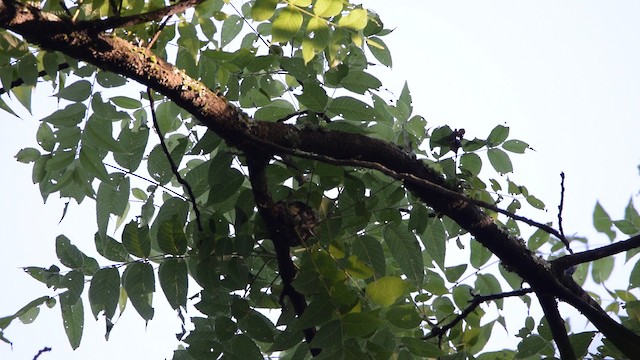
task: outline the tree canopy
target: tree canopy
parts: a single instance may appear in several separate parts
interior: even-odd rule
[[[33,178],[45,201],[52,193],[79,203],[90,199],[96,201],[96,232],[93,245],[102,258],[94,259],[81,250],[89,245],[61,235],[54,239],[59,265],[25,267],[26,273],[56,291],[56,296],[42,296],[0,320],[3,341],[6,328],[15,320],[32,319],[43,305],[59,307],[71,347],[81,346],[85,308],[110,331],[119,331],[114,323],[128,301],[146,322],[154,318],[153,295],[159,292],[180,315],[186,328],[176,342],[174,359],[257,358],[276,353],[285,358],[419,358],[423,357],[507,359],[545,356],[571,359],[585,356],[630,358],[639,353],[638,301],[630,290],[639,284],[640,265],[633,268],[628,288],[609,292],[626,306],[603,306],[583,284],[590,268],[599,283],[611,275],[614,254],[626,253],[627,262],[638,252],[640,217],[630,202],[623,219],[613,221],[599,204],[594,211],[594,227],[614,241],[617,230],[626,237],[605,247],[574,253],[561,225],[562,204],[556,224],[540,223],[517,214],[524,207],[545,208],[545,204],[525,187],[504,176],[480,179],[483,164],[501,175],[512,173],[511,155],[528,151],[527,142],[509,137],[509,128],[498,124],[486,138],[467,138],[464,130],[430,124],[413,110],[411,91],[406,84],[396,100],[381,94],[382,82],[369,70],[375,64],[392,66],[391,54],[383,39],[390,31],[376,13],[359,5],[339,0],[180,1],[176,3],[129,1],[44,2],[38,5],[1,0],[0,9],[0,80],[4,89],[30,110],[33,90],[42,78],[55,87],[60,109],[42,119],[36,135],[38,146],[21,149],[15,158],[33,165]],[[505,318],[488,319],[482,307],[489,302],[500,308],[507,297],[518,297],[527,305],[537,300],[545,313],[543,319],[526,319],[518,347],[491,354],[483,351],[494,327],[504,325]],[[597,349],[588,348],[596,332],[573,331],[558,309],[558,302],[565,302],[582,313],[606,338]],[[464,249],[468,260],[456,265],[444,261],[454,246]],[[518,223],[526,223],[539,229],[526,241],[521,238]],[[500,272],[484,271],[493,255],[500,260]],[[264,315],[268,309],[280,309],[277,320]],[[0,107],[11,114],[13,110],[0,99]],[[189,303],[198,311],[184,312]]]

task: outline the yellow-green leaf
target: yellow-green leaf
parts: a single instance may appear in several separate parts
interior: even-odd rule
[[[354,9],[350,13],[343,17],[339,20],[338,25],[341,27],[358,31],[364,29],[367,23],[367,11],[363,9]]]
[[[332,17],[340,14],[343,8],[343,4],[342,0],[317,0],[313,8],[313,12],[317,15],[323,17]]]
[[[273,14],[278,3],[278,0],[256,0],[254,4],[251,9],[251,17],[256,21],[263,21],[269,19]]]
[[[299,9],[293,6],[288,6],[282,10],[273,21],[272,30],[272,42],[276,43],[279,42],[285,42],[291,39],[301,27],[303,22],[303,17]]]
[[[374,303],[385,306],[389,306],[396,302],[405,292],[407,285],[405,281],[398,277],[393,277],[389,276],[387,277],[383,277],[375,281],[368,284],[366,288],[366,296]]]

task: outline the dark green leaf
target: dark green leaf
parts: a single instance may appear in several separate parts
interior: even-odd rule
[[[91,94],[91,83],[86,80],[80,80],[68,86],[63,88],[56,94],[54,96],[71,101],[80,102],[86,100]]]
[[[128,127],[123,128],[120,133],[118,140],[120,144],[128,150],[126,153],[114,153],[113,155],[116,162],[121,166],[132,172],[136,171],[141,163],[148,140],[149,134],[149,128],[143,126],[134,131]]]
[[[76,350],[79,346],[81,341],[83,331],[84,319],[84,309],[82,299],[79,297],[75,298],[69,295],[69,290],[67,292],[60,294],[60,304],[64,329],[72,349]]]
[[[405,228],[397,226],[389,225],[384,229],[384,239],[390,250],[393,257],[403,271],[405,275],[417,285],[420,286],[424,279],[424,265],[420,247],[415,236]]]
[[[144,320],[148,321],[152,319],[154,314],[154,310],[152,306],[152,297],[155,290],[155,285],[153,269],[150,263],[135,262],[128,264],[122,276],[123,286],[134,307]]]
[[[390,307],[384,314],[385,319],[394,326],[402,329],[411,330],[416,328],[422,323],[422,319],[415,306],[411,304],[398,304]]]
[[[221,48],[223,48],[233,40],[239,34],[242,29],[244,23],[242,17],[235,15],[231,15],[223,21],[221,32]]]
[[[147,258],[150,254],[151,246],[151,242],[149,234],[149,228],[146,226],[139,227],[138,223],[134,220],[133,220],[125,226],[122,235],[122,244],[124,247],[130,254],[140,258]]]
[[[364,236],[359,236],[354,240],[351,252],[374,269],[375,275],[377,277],[382,277],[386,275],[386,264],[382,246],[376,238],[368,235],[362,235]]]
[[[79,269],[83,267],[84,263],[84,255],[76,246],[71,244],[70,240],[64,235],[59,235],[56,239],[56,253],[58,257],[62,264],[70,268],[75,269]]]
[[[436,358],[444,354],[442,350],[438,346],[438,345],[429,341],[410,337],[402,337],[401,340],[404,345],[408,348],[411,353],[421,357],[430,358]]]
[[[378,115],[375,109],[369,105],[361,101],[347,96],[343,96],[332,100],[329,104],[328,111],[342,116],[345,120],[360,121],[375,121]]]
[[[184,224],[180,219],[170,220],[164,221],[159,224],[157,235],[157,239],[160,250],[167,254],[176,255],[182,255],[186,251],[187,245],[186,236],[183,229]]]
[[[97,321],[97,319],[100,312],[104,312],[104,316],[108,319],[113,319],[120,295],[120,274],[116,268],[111,267],[98,270],[92,277],[88,293],[89,300],[92,312]]]
[[[40,151],[34,148],[27,147],[29,148],[24,148],[19,151],[15,156],[16,160],[23,163],[28,163],[33,162],[39,158],[40,156]]]
[[[528,150],[529,146],[526,142],[519,140],[507,140],[502,144],[502,148],[505,150],[516,153],[524,153],[527,148]]]
[[[607,212],[602,207],[598,201],[594,209],[593,218],[593,223],[596,230],[603,233],[607,234],[611,241],[615,238],[615,232],[611,228],[613,224]]]
[[[492,254],[489,250],[477,241],[473,240],[471,242],[470,259],[470,263],[474,268],[478,269],[484,265],[491,258]]]
[[[184,259],[174,258],[167,258],[162,261],[159,267],[158,274],[160,285],[169,303],[173,309],[186,308],[188,285],[188,272],[187,265]]]

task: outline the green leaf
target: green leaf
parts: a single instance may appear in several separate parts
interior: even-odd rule
[[[368,48],[376,59],[382,64],[388,67],[392,67],[392,59],[390,51],[388,47],[380,38],[376,37],[368,37],[366,41]]]
[[[221,48],[223,48],[231,42],[241,32],[244,22],[240,16],[236,15],[231,15],[223,21],[221,32]]]
[[[640,287],[640,261],[635,263],[630,274],[629,279],[629,288],[636,288]]]
[[[88,293],[88,296],[92,312],[96,320],[100,312],[104,312],[104,316],[110,320],[114,318],[115,313],[119,298],[120,292],[120,275],[117,269],[113,267],[100,269],[92,277]]]
[[[109,260],[117,262],[127,262],[131,260],[129,254],[123,245],[123,244],[108,236],[103,237],[96,233],[94,237],[94,240],[96,247],[97,252],[102,256]]]
[[[134,307],[144,320],[148,321],[152,319],[154,314],[154,310],[152,306],[152,299],[155,288],[154,274],[152,266],[148,263],[135,262],[127,265],[122,277],[123,281],[123,287],[132,303]]]
[[[414,234],[402,227],[390,225],[384,229],[384,239],[390,250],[393,257],[406,276],[417,285],[420,287],[424,279],[424,264],[420,247]]]
[[[409,337],[402,337],[400,340],[409,350],[413,354],[425,358],[436,358],[444,355],[444,352],[439,348],[437,344],[425,340]]]
[[[125,226],[122,235],[122,243],[124,247],[130,254],[140,258],[147,258],[150,254],[151,246],[151,242],[149,234],[149,228],[146,226],[139,227],[137,221],[133,220]]]
[[[584,358],[587,354],[588,348],[597,332],[589,331],[590,332],[585,332],[574,334],[570,334],[569,337],[570,342],[575,352],[575,353],[578,358]]]
[[[33,148],[27,147],[29,148],[24,148],[19,151],[15,156],[16,160],[23,163],[28,163],[33,162],[39,158],[41,154],[39,150]]]
[[[408,285],[405,281],[398,277],[387,276],[379,279],[368,284],[365,291],[367,298],[374,303],[384,306],[389,306],[395,303],[400,298],[403,296],[408,288]]]
[[[447,236],[442,221],[436,218],[428,224],[422,237],[422,241],[426,251],[440,268],[440,269],[444,269],[444,265],[446,252],[446,244]]]
[[[400,304],[398,305],[394,305],[388,308],[384,315],[385,319],[394,326],[402,329],[411,330],[417,328],[421,323],[423,321],[415,306],[412,304]]]
[[[346,77],[343,78],[340,83],[345,89],[352,91],[359,94],[364,94],[370,89],[377,89],[381,87],[382,83],[374,76],[367,73],[363,71],[357,70],[350,70]]]
[[[525,359],[533,356],[539,353],[546,347],[548,343],[545,339],[538,335],[530,335],[523,339],[518,345],[518,352],[515,358],[518,359]]]
[[[363,235],[355,238],[351,249],[353,254],[373,268],[376,277],[382,277],[386,275],[386,265],[384,253],[382,246],[378,240],[372,236],[368,235]]]
[[[183,229],[184,223],[178,218],[170,220],[164,221],[159,224],[157,235],[157,239],[160,250],[167,254],[176,255],[181,255],[185,253],[187,248],[187,243],[186,236]]]
[[[544,210],[545,206],[544,202],[532,195],[528,195],[526,198],[527,202],[532,206],[537,209]]]
[[[505,141],[509,134],[509,127],[506,127],[501,125],[497,125],[491,132],[488,138],[487,137],[487,142],[489,147],[493,147],[501,144]]]
[[[501,286],[496,277],[492,274],[478,274],[475,283],[475,289],[479,294],[484,295],[498,294],[502,292]],[[499,309],[502,309],[503,300],[501,299],[494,300],[494,301]]]
[[[251,8],[251,17],[256,21],[263,21],[268,19],[272,16],[279,1],[277,0],[256,0],[254,4]]]
[[[453,283],[457,282],[467,269],[467,264],[460,264],[462,265],[450,266],[452,267],[447,267],[444,269],[446,278],[449,282]]]
[[[115,96],[111,98],[108,100],[117,106],[126,109],[138,109],[142,108],[142,104],[139,100],[125,96]]]
[[[96,79],[99,85],[105,88],[110,88],[122,86],[126,84],[128,80],[124,76],[111,72],[103,70],[99,70],[96,75]]]
[[[62,127],[71,127],[80,124],[85,117],[86,111],[87,109],[85,105],[81,103],[75,103],[68,105],[63,109],[58,110],[54,112],[50,115],[40,120],[46,122],[59,128]]]
[[[337,345],[342,343],[344,339],[344,331],[341,322],[338,320],[334,320],[321,326],[310,344],[311,347],[318,348],[326,348]]]
[[[174,175],[169,162],[161,146],[159,144],[154,147],[149,155],[147,164],[148,172],[154,180],[158,181],[160,185],[166,185],[174,176]],[[189,141],[185,138],[179,138],[176,145],[172,150],[170,148],[170,155],[178,168],[185,153]]]
[[[608,214],[600,204],[598,201],[594,209],[593,218],[593,223],[596,230],[603,233],[607,234],[611,241],[615,238],[615,232],[611,228],[613,224]]]
[[[600,284],[608,280],[611,275],[613,271],[614,263],[614,259],[612,256],[603,258],[597,260],[592,263],[592,275],[593,279],[596,283]]]
[[[79,297],[75,298],[70,295],[68,290],[67,292],[60,294],[60,305],[64,329],[73,350],[77,349],[80,345],[83,331],[84,319],[84,309],[82,299]]]
[[[163,260],[160,264],[158,272],[159,281],[162,289],[171,307],[176,310],[181,307],[186,308],[188,285],[188,272],[187,265],[184,259],[176,258],[168,258]]]
[[[99,187],[96,200],[96,212],[97,216],[98,230],[101,236],[106,236],[110,213],[118,216],[122,216],[127,208],[130,189],[130,179],[121,175],[123,174],[113,174],[113,179],[108,182],[102,182]]]
[[[318,16],[327,18],[335,16],[341,13],[344,5],[342,0],[316,0],[313,9],[314,14]]]
[[[537,229],[531,236],[528,241],[528,245],[531,250],[535,250],[537,249],[544,244],[548,242],[550,238],[550,234],[547,232],[540,229]]]
[[[471,240],[470,245],[470,263],[475,269],[479,269],[491,258],[492,254],[491,252],[477,241],[475,240]]]
[[[79,269],[83,267],[84,263],[84,259],[85,255],[74,245],[72,245],[70,241],[67,237],[63,235],[59,235],[56,239],[56,253],[58,258],[62,264],[72,269]]]
[[[526,142],[519,140],[507,140],[502,144],[502,148],[505,150],[516,153],[520,153],[521,154],[525,152],[525,150],[529,148],[529,146]]]
[[[102,150],[123,153],[128,152],[121,143],[115,140],[112,136],[113,129],[112,126],[112,122],[94,115],[91,115],[86,124],[82,136],[82,143],[87,144]]]
[[[332,100],[329,105],[328,111],[340,115],[346,120],[359,121],[375,121],[378,115],[376,110],[368,104],[354,98],[343,96]]]
[[[128,127],[122,129],[118,138],[119,143],[128,150],[126,153],[113,153],[114,160],[122,167],[132,172],[137,170],[142,160],[147,144],[149,136],[149,128],[143,126],[134,131]]]
[[[233,356],[237,359],[262,359],[263,357],[258,347],[252,339],[246,335],[240,334],[233,337],[230,342],[230,351]]]
[[[364,29],[367,24],[368,19],[367,15],[367,11],[363,9],[354,9],[345,16],[341,17],[338,22],[338,26],[348,29],[354,30],[356,31]]]
[[[275,121],[283,119],[296,112],[294,106],[289,102],[285,100],[281,99],[276,99],[267,105],[262,107],[256,111],[254,117],[256,120],[269,121]]]
[[[33,55],[29,53],[21,58],[17,65],[17,69],[19,77],[23,80],[24,84],[28,86],[35,86],[37,83],[38,76],[37,59]]]
[[[490,162],[493,167],[498,173],[503,174],[509,173],[513,171],[513,167],[511,162],[508,156],[505,152],[500,149],[496,148],[490,148],[487,152],[488,157]]]
[[[481,170],[482,166],[482,162],[481,157],[474,153],[464,153],[460,158],[460,169],[467,172],[473,176],[478,176]]]
[[[324,296],[316,296],[307,307],[304,312],[291,326],[291,330],[300,330],[318,326],[323,324],[330,320],[334,311],[334,308],[330,300]]]
[[[273,343],[276,332],[274,324],[266,316],[255,310],[250,310],[247,315],[241,318],[238,322],[238,327],[253,339],[260,342]]]
[[[361,312],[360,313],[355,312],[344,315],[341,320],[345,338],[356,337],[366,338],[375,332],[382,323],[381,319],[379,318],[377,314]]]
[[[92,91],[90,82],[86,80],[80,80],[66,87],[62,88],[58,93],[53,95],[59,98],[71,101],[80,102],[88,99]]]
[[[303,16],[299,9],[292,5],[289,5],[280,11],[272,21],[272,43],[281,43],[289,41],[301,28],[303,21]]]
[[[300,103],[310,110],[318,112],[324,112],[326,108],[328,101],[329,100],[325,90],[316,82],[305,82],[303,86],[303,90],[302,94],[296,96],[296,97]]]

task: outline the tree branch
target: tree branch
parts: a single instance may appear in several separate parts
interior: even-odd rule
[[[593,261],[610,256],[636,248],[640,247],[640,235],[637,235],[625,240],[598,248],[561,257],[550,261],[553,267],[559,271],[562,271],[579,264]]]
[[[551,296],[543,294],[538,294],[538,298],[548,323],[562,360],[575,360],[576,356],[567,334],[564,321],[561,316],[558,310],[558,305],[555,299]]]
[[[640,353],[640,336],[616,322],[568,275],[556,273],[549,262],[539,257],[529,249],[521,239],[511,236],[499,226],[472,200],[446,186],[444,178],[420,160],[401,150],[394,144],[362,135],[318,128],[297,128],[289,124],[254,121],[214,92],[146,49],[135,46],[115,36],[78,29],[74,24],[51,15],[42,13],[36,8],[5,0],[0,0],[0,26],[22,35],[25,40],[39,45],[46,50],[54,50],[137,81],[166,96],[226,141],[229,146],[256,152],[274,153],[274,145],[306,154],[315,154],[346,164],[355,164],[360,161],[363,166],[380,170],[388,169],[390,174],[402,174],[405,187],[435,211],[452,219],[501,260],[505,268],[518,274],[539,294],[548,294],[568,303],[580,311],[619,349],[630,357]]]
[[[296,268],[291,258],[289,245],[291,241],[287,238],[287,234],[292,234],[292,229],[287,228],[287,225],[279,220],[274,210],[274,203],[268,188],[268,181],[265,168],[270,158],[263,153],[253,153],[249,151],[246,155],[249,176],[256,205],[259,213],[266,225],[275,249],[279,272],[283,284],[283,288],[280,297],[281,306],[284,307],[284,296],[288,297],[292,304],[295,312],[297,316],[301,316],[304,312],[307,306],[304,295],[295,290],[292,284],[297,272]],[[310,345],[316,333],[316,328],[307,328],[303,330],[306,342]],[[311,354],[315,356],[319,355],[322,350],[309,346]]]
[[[441,337],[448,331],[457,325],[461,321],[463,320],[477,308],[483,302],[501,299],[514,296],[522,296],[534,291],[530,287],[509,292],[482,296],[483,295],[474,295],[468,306],[449,323],[444,326],[433,328],[431,332],[423,337],[423,341],[435,337]]]

